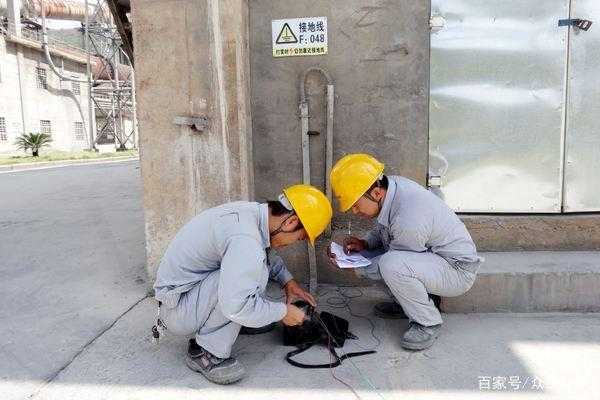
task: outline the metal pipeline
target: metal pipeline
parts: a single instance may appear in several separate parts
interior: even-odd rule
[[[311,177],[310,164],[309,120],[310,116],[309,107],[306,91],[306,79],[311,72],[317,72],[322,74],[327,81],[327,113],[326,136],[325,154],[326,158],[325,181],[325,189],[326,195],[331,203],[332,199],[332,194],[329,176],[332,168],[333,158],[333,134],[334,112],[334,88],[333,81],[329,73],[322,68],[316,67],[310,67],[300,76],[300,102],[299,106],[301,121],[301,135],[303,167],[303,184],[310,184]],[[317,290],[317,272],[315,248],[308,244],[309,270],[309,291],[314,295]],[[329,235],[331,232],[331,223],[325,232]]]
[[[62,80],[83,83],[88,83],[88,79],[84,80],[77,79],[70,77],[65,76],[57,69],[52,60],[48,44],[48,36],[46,27],[46,23],[45,2],[41,0],[40,5],[41,9],[42,27],[42,49],[44,53],[46,60],[52,71]]]
[[[80,3],[70,0],[24,0],[24,8],[28,11],[34,14],[41,14],[52,19],[59,19],[83,21],[85,17],[85,7]]]
[[[83,22],[86,17],[86,9],[89,15],[94,14],[96,7],[100,7],[102,11],[101,15],[97,15],[96,19],[102,17],[103,21],[112,23],[113,20],[111,12],[106,4],[97,5],[87,4],[83,4],[77,0],[23,0],[21,7],[21,12],[26,16],[34,16],[43,15],[50,19],[56,19],[78,21]],[[4,0],[0,0],[0,9],[7,2]]]
[[[132,74],[132,70],[131,66],[122,64],[96,56],[91,56],[88,49],[88,65],[91,69],[91,75],[98,79],[105,79],[110,80],[120,73],[121,80],[129,80]],[[45,8],[46,4],[45,0],[37,2],[40,8],[40,14],[42,21],[42,48],[47,62],[51,69],[61,80],[91,84],[88,79],[82,80],[63,75],[55,65],[52,59],[49,48],[48,35],[46,25],[46,16],[48,13]],[[87,13],[84,14],[85,20],[86,32],[85,41],[89,40],[87,33],[89,17]],[[85,6],[81,8],[85,11],[90,9],[86,1]]]

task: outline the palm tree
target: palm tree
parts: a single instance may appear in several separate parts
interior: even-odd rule
[[[50,134],[42,133],[30,133],[28,134],[23,134],[16,139],[15,144],[18,149],[25,151],[31,149],[33,157],[39,157],[39,150],[41,147],[48,146],[53,140]]]

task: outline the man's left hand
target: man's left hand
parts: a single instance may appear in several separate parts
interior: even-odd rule
[[[290,280],[284,287],[285,292],[286,296],[286,303],[289,304],[298,299],[304,300],[314,307],[316,307],[316,301],[314,297],[310,293],[306,291],[294,280]]]

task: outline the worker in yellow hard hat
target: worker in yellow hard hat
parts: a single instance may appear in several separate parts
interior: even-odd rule
[[[210,381],[221,384],[233,383],[245,377],[245,369],[231,354],[231,349],[243,326],[242,333],[258,333],[268,330],[277,320],[288,326],[300,325],[306,316],[301,309],[291,304],[293,300],[302,299],[316,307],[315,299],[295,281],[282,260],[270,249],[279,248],[307,238],[313,246],[315,240],[326,228],[332,218],[332,207],[326,196],[320,190],[308,185],[296,185],[285,188],[277,200],[265,203],[241,202],[229,203],[203,211],[182,227],[168,247],[160,263],[154,285],[155,297],[159,302],[159,316],[153,334],[159,338],[159,326],[177,335],[195,335],[189,342],[186,363],[193,370],[201,373]],[[264,293],[269,278],[280,283],[284,289],[287,301],[283,303],[267,299]]]
[[[379,303],[375,307],[375,315],[385,318],[409,318],[409,328],[403,335],[400,343],[405,349],[422,350],[431,346],[438,336],[442,322],[439,310],[439,296],[451,297],[460,295],[471,289],[483,258],[479,257],[472,239],[464,225],[452,210],[437,196],[412,180],[398,176],[385,176],[384,164],[368,154],[350,154],[339,160],[332,169],[330,179],[341,212],[351,210],[355,215],[376,221],[374,228],[364,239],[348,234],[343,245],[345,253],[360,252],[371,259],[371,266],[355,271],[362,277],[383,280],[393,294],[395,301]],[[336,264],[336,256],[328,248],[328,254],[332,263]]]

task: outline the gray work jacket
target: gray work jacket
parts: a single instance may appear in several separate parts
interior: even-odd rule
[[[270,242],[268,223],[268,204],[245,202],[233,202],[203,211],[184,226],[170,243],[160,263],[154,285],[156,299],[160,301],[167,307],[172,308],[177,305],[180,295],[200,283],[213,271],[220,270],[218,297],[218,303],[224,315],[232,321],[248,327],[259,327],[282,319],[288,310],[285,304],[267,300],[263,294],[269,277],[283,285],[293,278],[281,258],[275,255],[266,255]]]
[[[393,250],[423,252],[432,252],[446,259],[450,264],[476,273],[483,259],[478,256],[474,243],[464,224],[448,206],[441,199],[412,180],[398,176],[388,176],[389,184],[383,204],[377,219],[377,225],[366,237],[370,251],[382,248],[386,251]]]

